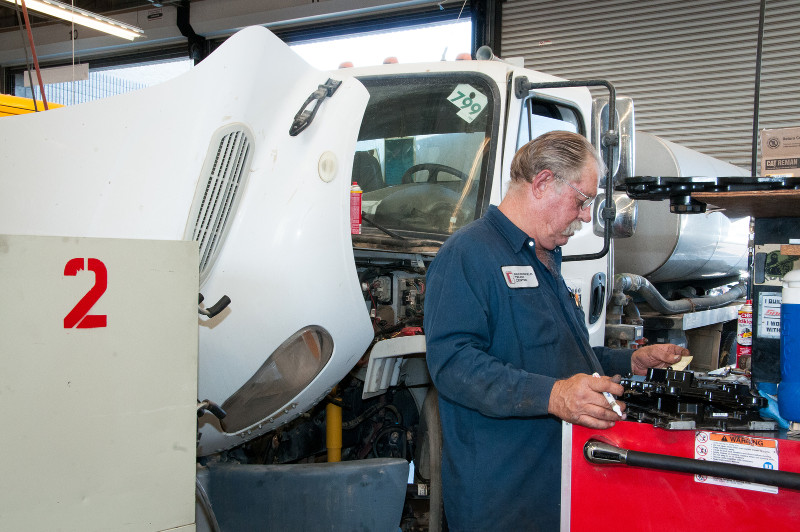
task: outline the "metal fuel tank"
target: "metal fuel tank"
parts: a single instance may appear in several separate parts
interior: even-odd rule
[[[721,212],[708,212],[700,214],[672,214],[666,201],[639,201],[637,226],[633,237],[615,240],[615,271],[643,275],[653,282],[704,279],[734,275],[746,270],[748,249],[749,217],[730,219]],[[639,176],[670,176],[690,177],[748,176],[748,171],[641,131],[636,131],[635,173]]]

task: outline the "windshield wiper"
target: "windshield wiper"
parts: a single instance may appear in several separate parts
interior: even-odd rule
[[[386,228],[378,224],[373,220],[367,216],[362,211],[362,221],[366,222],[370,225],[378,229],[386,234],[391,237],[401,240],[407,240],[406,238],[398,234],[393,232]]]

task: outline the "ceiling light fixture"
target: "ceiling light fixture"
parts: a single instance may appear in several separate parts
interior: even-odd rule
[[[25,0],[25,5],[28,9],[94,29],[132,41],[136,37],[144,36],[144,31],[140,28],[88,11],[53,0]],[[16,6],[20,4],[20,0],[1,0]]]

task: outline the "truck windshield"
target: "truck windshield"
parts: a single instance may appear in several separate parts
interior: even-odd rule
[[[473,73],[447,73],[443,74],[411,74],[404,76],[359,78],[371,95],[363,120],[354,159],[352,180],[362,188],[363,235],[353,235],[354,242],[363,243],[392,241],[391,246],[401,245],[397,240],[441,242],[460,227],[480,216],[486,191],[496,99],[489,79]]]

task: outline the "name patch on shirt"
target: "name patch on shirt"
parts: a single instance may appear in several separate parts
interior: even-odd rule
[[[502,273],[508,287],[511,288],[530,288],[538,286],[538,280],[531,265],[527,265],[525,266],[507,266],[501,267]]]

